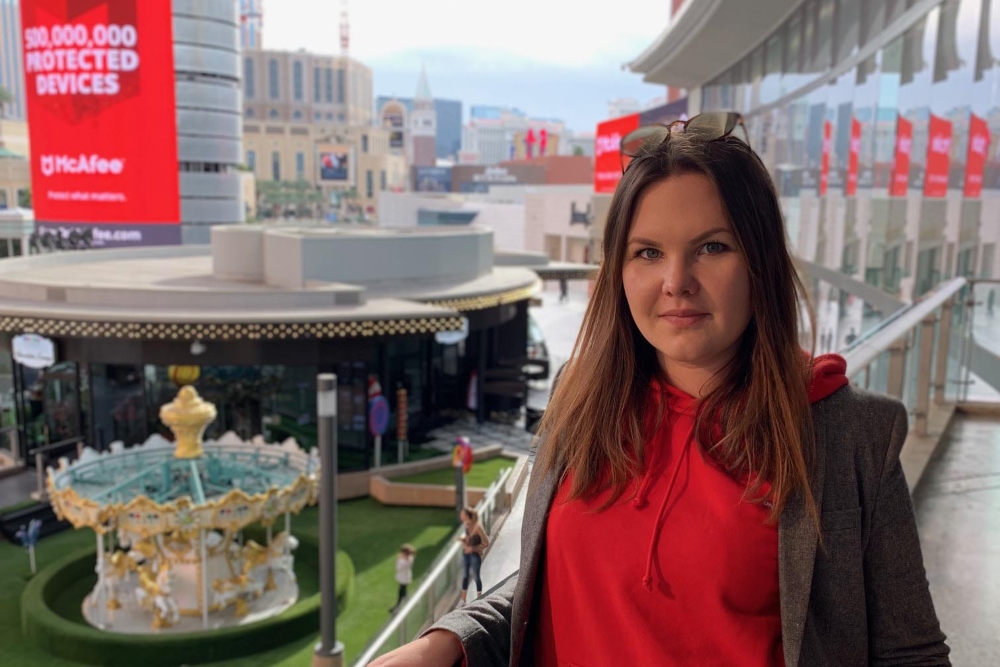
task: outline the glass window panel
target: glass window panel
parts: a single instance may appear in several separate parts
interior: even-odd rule
[[[816,17],[816,46],[812,70],[821,71],[830,66],[833,31],[833,23],[836,0],[820,0]]]
[[[818,0],[811,0],[803,6],[802,13],[803,28],[802,31],[803,68],[805,72],[813,72],[817,42],[816,41],[816,16],[818,9]]]
[[[244,58],[244,89],[245,97],[249,99],[253,99],[255,95],[254,66],[254,62],[252,58]]]
[[[861,14],[861,0],[839,0],[837,7],[836,51],[834,57],[834,62],[839,63],[851,56],[857,49],[859,37]]]
[[[279,98],[279,69],[277,59],[271,58],[268,63],[268,82],[270,99],[275,100]]]
[[[782,31],[778,31],[765,43],[763,54],[764,61],[763,76],[761,83],[760,104],[768,104],[776,100],[781,94],[781,78],[784,35]]]
[[[295,62],[293,65],[293,96],[295,101],[302,101],[304,97],[303,67],[301,62]]]
[[[886,18],[886,7],[887,3],[883,0],[861,0],[861,11],[860,42],[862,46],[878,36],[884,27]]]

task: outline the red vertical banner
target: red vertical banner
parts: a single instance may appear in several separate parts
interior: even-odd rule
[[[831,121],[824,121],[823,128],[823,138],[820,175],[819,184],[819,195],[822,196],[826,195],[829,179],[829,165],[831,145],[832,125]]]
[[[597,127],[595,141],[594,191],[598,193],[613,193],[622,175],[622,161],[620,155],[620,143],[623,137],[640,126],[640,117],[638,113],[599,123]]]
[[[984,172],[990,141],[990,131],[986,120],[973,114],[970,117],[968,150],[966,164],[966,173],[963,193],[965,197],[975,198],[981,196]]]
[[[930,115],[926,170],[924,185],[924,197],[943,197],[947,195],[949,179],[950,161],[952,137],[952,123],[948,120],[932,114]]]
[[[852,196],[856,195],[858,182],[859,158],[862,126],[858,119],[852,117],[851,124],[849,149],[845,195]]]
[[[22,0],[21,5],[25,74],[30,134],[33,196],[36,218],[43,221],[121,223],[179,223],[179,191],[171,5],[170,0],[93,0],[85,3],[62,0]]]
[[[907,192],[909,175],[910,157],[912,142],[912,123],[899,114],[897,121],[895,151],[891,182],[889,186],[889,195],[894,196],[905,196]]]

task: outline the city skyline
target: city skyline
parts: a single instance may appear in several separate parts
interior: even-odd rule
[[[354,3],[350,5],[350,55],[374,69],[374,96],[411,97],[422,66],[426,66],[435,98],[462,100],[465,109],[477,104],[520,107],[532,116],[560,118],[574,131],[590,131],[606,117],[608,100],[620,97],[649,99],[663,94],[663,87],[643,83],[640,77],[623,71],[623,66],[658,36],[667,19],[668,3],[652,0],[623,0],[613,15],[569,13],[563,3],[514,0],[503,5],[503,11],[486,15],[470,12],[466,4],[452,0],[432,0],[419,6],[404,2],[393,8],[394,18],[387,22],[384,3]],[[264,0],[263,48],[339,54],[340,3],[315,0]]]

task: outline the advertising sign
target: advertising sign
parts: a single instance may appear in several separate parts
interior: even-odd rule
[[[862,126],[857,118],[852,118],[851,123],[850,138],[848,154],[847,176],[845,187],[845,193],[848,197],[856,195],[858,183],[859,160],[861,141]]]
[[[45,369],[54,364],[56,359],[54,342],[50,339],[34,334],[22,334],[12,337],[12,356],[14,361],[30,368],[39,369]]]
[[[62,0],[22,0],[23,55],[31,148],[31,166],[35,217],[40,222],[101,224],[104,233],[95,235],[95,245],[180,243],[179,186],[171,0],[91,0],[85,3]]]
[[[952,123],[948,120],[932,114],[930,115],[926,173],[924,184],[924,197],[943,197],[947,195],[948,186],[952,137]]]
[[[418,166],[414,168],[414,181],[413,190],[420,192],[450,192],[452,188],[452,170],[448,167],[438,167]]]
[[[823,138],[821,160],[820,178],[818,185],[818,192],[820,196],[824,196],[827,192],[829,180],[829,170],[831,143],[832,124],[829,120],[823,122]]]
[[[906,196],[909,179],[910,155],[912,144],[912,123],[900,114],[897,119],[895,148],[892,175],[892,179],[889,185],[889,195],[894,196]]]
[[[640,114],[637,113],[615,119],[599,123],[596,130],[595,147],[594,191],[598,193],[613,193],[621,177],[622,171],[622,161],[620,155],[620,142],[623,137],[640,126]]]
[[[970,118],[968,151],[966,165],[966,173],[963,192],[965,197],[975,198],[980,196],[982,191],[984,173],[990,141],[990,134],[989,127],[985,119],[972,114]]]
[[[351,146],[336,144],[319,145],[318,157],[319,173],[320,181],[334,181],[345,182],[350,179],[350,166]]]

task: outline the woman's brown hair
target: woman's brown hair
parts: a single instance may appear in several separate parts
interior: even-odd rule
[[[632,160],[612,198],[603,237],[604,256],[576,344],[539,428],[546,441],[537,456],[543,473],[554,469],[572,474],[571,498],[590,498],[611,489],[609,504],[621,496],[644,467],[646,441],[650,436],[646,414],[651,380],[662,376],[655,350],[637,329],[630,312],[621,280],[628,237],[640,200],[649,187],[676,174],[695,173],[708,177],[715,185],[748,268],[752,317],[733,360],[718,376],[711,391],[700,401],[695,429],[701,449],[736,477],[749,476],[748,499],[772,502],[770,521],[776,522],[792,493],[803,493],[808,512],[818,524],[818,515],[809,485],[813,448],[811,411],[807,396],[810,364],[799,343],[800,305],[806,296],[788,251],[778,198],[766,168],[749,146],[732,136],[709,141],[677,133],[666,142]],[[762,483],[771,483],[771,492],[763,498]]]

